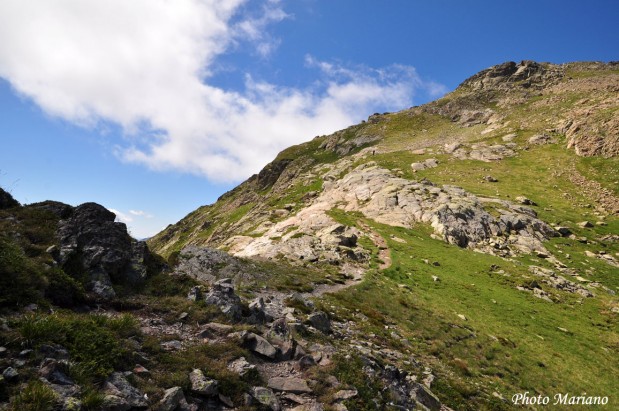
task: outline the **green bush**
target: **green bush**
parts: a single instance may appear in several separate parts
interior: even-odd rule
[[[88,375],[94,380],[99,380],[105,378],[115,369],[123,366],[128,353],[122,346],[122,339],[138,333],[137,321],[127,314],[114,319],[98,315],[81,316],[74,314],[57,314],[53,315],[29,315],[18,321],[18,329],[25,343],[30,346],[36,347],[42,344],[57,343],[68,349],[72,360],[80,364],[82,374]]]
[[[47,285],[45,279],[34,262],[28,259],[19,245],[12,241],[8,238],[0,235],[0,307],[17,307],[26,305],[29,303],[36,302],[42,298],[42,291]]]
[[[45,293],[45,297],[49,299],[52,303],[61,307],[70,307],[85,300],[85,292],[82,285],[59,268],[55,267],[45,273],[48,283]]]

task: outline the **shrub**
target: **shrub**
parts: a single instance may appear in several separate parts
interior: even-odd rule
[[[73,314],[59,314],[55,315],[27,315],[18,322],[18,329],[26,344],[35,347],[45,344],[53,343],[62,345],[69,350],[72,360],[78,362],[80,367],[79,373],[87,375],[93,380],[99,380],[105,378],[116,368],[122,367],[124,358],[128,357],[128,353],[121,345],[122,338],[137,334],[137,322],[129,315],[113,318],[97,315],[80,316]]]
[[[11,405],[11,409],[15,411],[53,411],[58,400],[58,397],[54,391],[48,386],[37,380],[31,380],[26,387],[21,390],[13,399]]]
[[[10,307],[21,306],[37,301],[42,298],[42,291],[46,285],[44,278],[34,263],[26,257],[22,249],[14,242],[4,236],[0,235],[0,306]]]
[[[82,285],[59,268],[54,267],[45,274],[48,281],[48,285],[45,291],[45,297],[49,299],[52,303],[61,307],[70,307],[85,300],[85,292]]]

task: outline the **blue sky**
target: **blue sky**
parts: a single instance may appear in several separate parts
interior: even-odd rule
[[[430,101],[453,89],[468,76],[497,63],[527,59],[555,62],[619,60],[619,1],[535,1],[293,0],[105,0],[2,0],[0,10],[0,184],[24,204],[52,198],[75,205],[92,200],[116,211],[137,238],[148,237],[201,205],[212,203],[217,197],[257,171],[284,148],[356,123],[374,112],[398,110]]]

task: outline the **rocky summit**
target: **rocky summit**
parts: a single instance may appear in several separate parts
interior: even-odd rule
[[[201,207],[145,242],[134,240],[112,212],[95,203],[72,206],[52,201],[22,205],[0,189],[0,410],[355,410],[513,410],[513,396],[524,393],[552,397],[576,392],[606,399],[609,409],[619,407],[619,391],[614,377],[619,369],[619,63],[590,62],[555,64],[524,61],[498,64],[466,79],[456,90],[431,103],[393,113],[375,113],[364,122],[286,149],[261,171],[211,204]]]

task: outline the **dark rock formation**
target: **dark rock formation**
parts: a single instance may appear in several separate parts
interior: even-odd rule
[[[256,182],[260,190],[270,187],[278,180],[280,176],[292,160],[289,160],[277,160],[270,163],[261,170],[256,178]]]
[[[70,217],[60,222],[57,234],[60,244],[60,250],[59,261],[65,271],[74,276],[87,275],[87,287],[98,296],[104,298],[113,298],[115,294],[112,284],[131,284],[136,285],[145,280],[147,273],[147,266],[151,256],[145,243],[134,240],[128,233],[124,223],[115,222],[115,214],[95,203],[85,203],[75,208]]]
[[[10,193],[1,188],[0,189],[0,209],[5,209],[20,206],[20,203],[13,198]]]
[[[493,66],[476,74],[464,81],[460,87],[467,86],[477,90],[492,88],[501,89],[513,87],[515,85],[525,88],[546,86],[562,78],[564,70],[561,66],[552,65],[526,60],[519,63],[512,62],[508,62]]]

